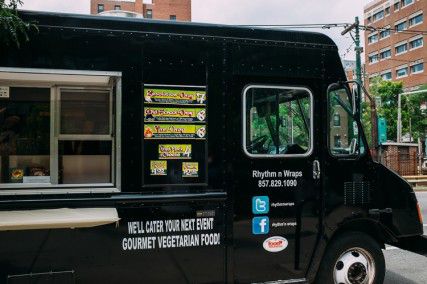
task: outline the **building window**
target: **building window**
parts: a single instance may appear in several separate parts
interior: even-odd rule
[[[387,59],[391,57],[391,49],[387,49],[389,50],[386,50],[380,53],[380,59],[382,60]]]
[[[406,30],[407,26],[406,28],[406,22],[402,22],[400,23],[395,25],[395,31],[398,32],[405,30]]]
[[[312,116],[313,112],[312,95],[308,89],[299,87],[261,86],[254,85],[245,88],[243,95],[243,138],[243,150],[248,156],[255,157],[305,156],[310,155],[313,143],[313,123]]]
[[[385,8],[385,15],[390,15],[390,7],[389,6]]]
[[[119,5],[115,5],[114,8],[114,10],[121,10],[121,6]]]
[[[151,19],[153,16],[152,10],[151,9],[147,9],[146,12],[146,18],[147,18]]]
[[[381,75],[381,78],[386,81],[388,81],[392,79],[392,72],[390,71],[391,72],[387,72]]]
[[[334,147],[339,148],[340,148],[342,143],[341,142],[341,136],[339,135],[334,135]]]
[[[382,10],[378,12],[373,15],[373,22],[379,21],[380,20],[384,18],[384,10]]]
[[[372,64],[377,63],[379,61],[378,54],[371,54],[373,55],[369,55],[368,60],[369,58],[369,63]]]
[[[104,12],[104,4],[98,4],[97,8],[98,12],[99,13]]]
[[[333,119],[333,126],[337,127],[341,126],[341,119],[339,113],[335,113]]]
[[[170,15],[170,20],[175,21],[176,21],[177,17],[176,19],[176,15]]]
[[[382,39],[386,38],[390,36],[390,29],[388,28],[386,29],[381,31],[379,35],[380,39]]]
[[[399,45],[395,47],[395,54],[397,55],[407,52],[408,46],[407,48],[407,43],[405,43],[400,45]]]
[[[402,8],[412,4],[414,3],[414,0],[402,0],[402,6],[401,4]]]
[[[409,19],[409,27],[411,27],[422,23],[423,21],[423,14],[419,14],[419,15],[413,17]]]
[[[376,34],[371,34],[368,38],[368,43],[370,44],[374,43],[378,41],[378,34],[374,33]]]
[[[397,79],[400,78],[408,76],[408,67],[402,67],[404,68],[397,69],[396,72],[396,77]]]
[[[401,3],[398,2],[394,3],[394,10],[395,12],[399,10],[400,8],[400,4]]]
[[[409,42],[410,51],[411,50],[416,49],[422,47],[423,47],[423,38],[421,37],[422,38],[415,39]]]
[[[422,73],[424,71],[424,67],[423,63],[420,63],[413,65],[409,68],[411,69],[411,74],[415,74]]]
[[[372,19],[372,18],[370,15],[367,19],[367,22],[370,23],[371,23]]]

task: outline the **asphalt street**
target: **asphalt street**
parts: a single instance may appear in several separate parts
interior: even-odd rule
[[[424,219],[424,223],[427,223],[427,191],[423,192],[421,192],[417,193],[417,198],[419,202],[422,207],[422,211]]]
[[[427,283],[427,257],[422,256],[406,251],[392,247],[388,247],[384,252],[387,270],[384,284],[423,284]],[[427,235],[427,192],[419,192],[417,195],[418,200],[422,207],[422,211],[424,219],[424,234]]]

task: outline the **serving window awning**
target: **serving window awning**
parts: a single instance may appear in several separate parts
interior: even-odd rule
[[[87,70],[82,71],[78,70],[59,70],[23,68],[14,68],[0,67],[0,83],[7,85],[24,85],[29,84],[33,85],[35,84],[44,86],[63,85],[71,86],[73,85],[96,86],[109,86],[113,79],[122,75],[117,72],[91,71]]]
[[[39,229],[84,228],[92,227],[116,223],[120,220],[116,208],[79,208],[75,209],[67,208],[61,208],[59,209],[22,210],[16,211],[0,211],[0,231],[20,230]]]

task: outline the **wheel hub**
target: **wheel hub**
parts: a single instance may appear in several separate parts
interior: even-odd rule
[[[373,258],[371,254],[365,250],[361,248],[352,248],[343,253],[338,259],[335,265],[333,273],[334,281],[337,284],[369,284],[373,283],[375,276],[375,264]]]
[[[348,270],[348,275],[347,275],[350,282],[351,283],[353,284],[364,283],[365,278],[366,280],[367,272],[365,267],[362,263],[358,262],[351,265]]]

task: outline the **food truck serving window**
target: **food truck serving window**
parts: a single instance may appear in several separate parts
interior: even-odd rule
[[[246,87],[243,93],[243,120],[244,124],[243,129],[244,133],[243,146],[245,152],[248,156],[255,157],[275,157],[306,156],[310,154],[312,149],[312,114],[313,110],[312,95],[308,89],[296,87],[268,86],[259,86],[255,85]]]
[[[41,188],[52,191],[56,188],[67,187],[92,188],[89,190],[118,190],[120,185],[120,177],[118,163],[120,157],[119,152],[119,117],[113,113],[120,98],[119,84],[120,77],[104,74],[71,74],[65,74],[64,70],[60,72],[36,73],[35,69],[31,71],[2,72],[0,67],[0,188],[7,190],[18,188]]]

